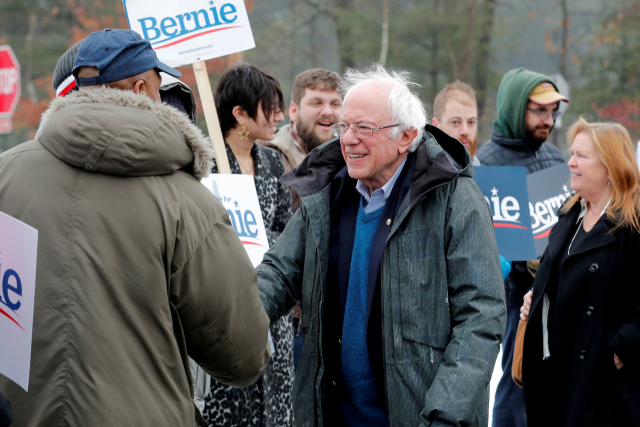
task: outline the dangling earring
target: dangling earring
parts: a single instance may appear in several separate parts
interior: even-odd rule
[[[611,182],[611,181],[609,178],[608,185],[609,187]]]
[[[249,131],[246,131],[246,124],[244,121],[242,124],[242,130],[238,132],[241,138],[241,139],[248,140]]]

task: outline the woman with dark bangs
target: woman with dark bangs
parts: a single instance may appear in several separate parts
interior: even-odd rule
[[[284,120],[284,99],[279,83],[271,74],[259,67],[245,64],[240,64],[228,70],[221,78],[215,90],[215,102],[232,174],[253,175],[269,243],[271,247],[280,235],[291,216],[291,196],[288,187],[277,182],[284,171],[281,156],[275,150],[256,145],[256,139],[271,141],[275,136],[278,123]],[[273,349],[270,363],[258,380],[253,384],[244,389],[233,388],[212,380],[211,393],[205,400],[204,419],[212,426],[293,426],[291,393],[294,375],[292,316],[290,312],[270,327]],[[218,173],[218,168],[214,166],[212,173]]]

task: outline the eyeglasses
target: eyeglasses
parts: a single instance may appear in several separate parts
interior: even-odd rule
[[[332,126],[333,133],[335,137],[340,137],[346,135],[348,129],[352,129],[352,130],[357,139],[367,139],[373,137],[373,131],[388,128],[399,126],[401,124],[395,124],[386,126],[374,127],[369,125],[363,124],[356,124],[351,126],[341,123],[337,123]]]
[[[550,112],[545,110],[535,110],[528,107],[527,108],[527,109],[537,114],[540,119],[545,120],[550,116],[551,116],[554,121],[561,115],[561,111],[559,110],[555,110]]]

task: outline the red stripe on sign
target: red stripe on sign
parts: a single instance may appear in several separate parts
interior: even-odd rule
[[[499,223],[494,223],[494,227],[497,228],[512,228],[527,229],[526,227],[513,224]]]
[[[265,246],[258,243],[246,241],[241,241],[242,244],[251,245],[255,245],[264,247]]]
[[[24,331],[24,330],[20,324],[15,321],[12,317],[3,310],[0,307],[0,313],[8,318],[18,326]]]
[[[242,26],[232,26],[234,27],[229,27],[225,28],[210,30],[199,34],[193,35],[177,41],[159,47],[155,47],[156,50],[172,46],[189,40],[195,38],[208,34],[219,31],[236,28],[240,28]]]
[[[544,238],[550,235],[551,229],[550,229],[537,236],[534,236],[534,239],[539,239]]]

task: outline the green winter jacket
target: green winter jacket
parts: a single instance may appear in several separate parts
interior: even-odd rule
[[[198,180],[210,172],[213,150],[200,131],[178,110],[132,92],[106,88],[85,90],[54,100],[45,116],[46,124],[39,139],[26,142],[0,155],[0,210],[38,229],[38,245],[32,356],[28,393],[0,375],[0,389],[14,406],[14,426],[46,427],[65,426],[195,426],[197,417],[203,422],[193,403],[193,388],[188,361],[189,355],[217,380],[234,386],[245,386],[256,380],[269,361],[268,320],[260,300],[254,271],[223,206]]]
[[[423,141],[416,151],[416,167],[412,184],[393,221],[383,252],[381,264],[383,353],[387,411],[389,426],[486,426],[488,421],[489,384],[505,327],[506,313],[501,271],[489,206],[473,180],[469,154],[462,145],[436,128],[428,126]],[[264,306],[272,322],[286,313],[300,298],[302,307],[303,353],[294,384],[294,409],[296,426],[334,427],[323,422],[323,413],[334,410],[323,406],[323,395],[336,392],[325,376],[323,357],[323,313],[327,292],[328,249],[330,229],[329,201],[331,180],[345,165],[337,139],[323,144],[306,157],[300,166],[281,180],[301,194],[301,206],[257,269],[259,287]]]

